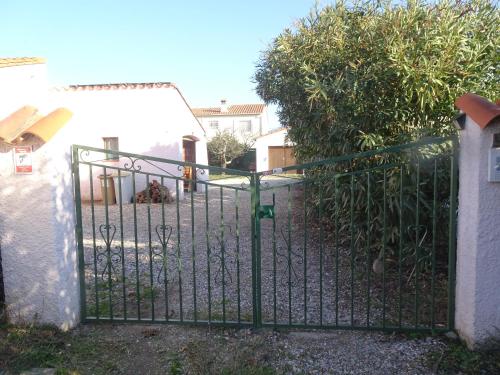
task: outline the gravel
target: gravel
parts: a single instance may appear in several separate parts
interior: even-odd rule
[[[254,330],[212,329],[204,327],[116,325],[105,324],[96,326],[84,326],[74,334],[89,336],[95,341],[108,342],[121,348],[124,358],[114,358],[113,362],[117,368],[113,373],[128,374],[156,374],[175,373],[171,371],[173,363],[180,374],[234,374],[238,373],[259,374],[419,374],[431,374],[433,364],[427,359],[430,353],[438,353],[444,350],[445,344],[441,339],[432,337],[412,339],[399,335],[387,335],[375,332],[331,331],[274,331],[270,329]],[[264,371],[261,369],[271,369],[275,372]],[[101,354],[97,354],[96,362]]]

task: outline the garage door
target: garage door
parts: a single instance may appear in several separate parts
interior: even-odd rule
[[[293,147],[287,146],[269,146],[268,149],[269,165],[269,169],[272,169],[282,167],[292,166],[297,164],[295,158],[293,154]],[[289,173],[297,173],[296,169],[286,172]]]

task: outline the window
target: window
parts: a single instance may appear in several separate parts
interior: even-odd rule
[[[115,151],[119,151],[119,144],[118,137],[104,137],[103,139],[104,145],[104,149]],[[107,152],[106,156],[106,160],[112,160],[116,161],[119,160],[119,155],[114,154],[110,153],[108,154]]]
[[[240,121],[240,128],[242,132],[248,132],[248,133],[252,132],[252,124],[251,120],[243,120],[245,121]]]
[[[219,122],[217,121],[210,121],[209,123],[209,127],[214,130],[218,130],[219,128]]]

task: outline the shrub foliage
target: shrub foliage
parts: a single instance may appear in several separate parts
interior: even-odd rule
[[[430,136],[453,135],[454,100],[465,92],[473,92],[493,100],[500,96],[499,24],[500,14],[496,6],[488,0],[440,1],[431,3],[415,0],[396,4],[371,0],[352,4],[342,1],[322,9],[315,9],[292,28],[284,30],[262,54],[255,75],[258,93],[266,102],[277,104],[280,121],[287,126],[289,139],[294,142],[297,159],[305,162],[405,143]],[[330,224],[340,227],[340,241],[357,249],[371,249],[366,255],[372,259],[383,256],[388,266],[402,265],[405,278],[421,283],[429,281],[417,280],[422,271],[439,272],[439,264],[446,265],[449,241],[450,203],[450,157],[453,153],[449,142],[387,157],[383,155],[339,164],[333,168],[316,168],[305,172],[312,181],[311,206],[316,209],[321,206]],[[398,166],[368,173],[351,173],[393,162]],[[347,177],[332,179],[329,175],[347,173]],[[438,269],[429,270],[435,259]]]
[[[287,126],[290,139],[297,144],[296,153],[301,160],[344,154],[391,144],[402,143],[430,135],[446,135],[454,132],[451,122],[454,112],[453,101],[465,92],[473,92],[493,100],[500,97],[499,12],[496,6],[488,0],[457,1],[441,0],[431,4],[418,0],[396,5],[390,2],[371,1],[350,5],[340,0],[334,5],[314,10],[293,27],[282,32],[262,54],[255,75],[258,93],[267,102],[278,104],[280,121]]]

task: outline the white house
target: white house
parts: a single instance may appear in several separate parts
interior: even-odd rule
[[[32,145],[35,151],[44,147],[56,133],[63,133],[65,143],[104,148],[174,160],[208,164],[207,157],[205,130],[195,116],[178,88],[170,82],[75,85],[50,89],[47,83],[45,61],[38,58],[10,58],[0,60],[0,177],[14,174],[12,163],[12,145]],[[161,165],[166,172],[176,176],[193,173],[189,168],[183,169],[173,165]],[[88,173],[82,173],[82,199],[90,199],[88,185]],[[99,172],[95,170],[94,181],[94,199],[100,199]],[[124,165],[128,160],[111,158],[105,162],[111,166]],[[136,187],[138,191],[145,188],[144,174],[136,179]],[[156,167],[150,165],[143,167],[142,171],[161,173]],[[166,183],[174,192],[175,182],[165,178]],[[206,173],[196,176],[201,179],[209,178]],[[197,187],[188,185],[188,189]]]
[[[219,132],[228,131],[235,135],[239,140],[244,141],[265,134],[268,130],[269,123],[267,107],[263,104],[239,104],[229,105],[226,100],[221,100],[221,107],[199,108],[193,108],[193,112],[207,132],[207,138],[210,139]]]
[[[293,150],[293,144],[287,140],[287,130],[284,128],[280,128],[269,132],[268,133],[256,138],[255,144],[254,146],[256,150],[256,169],[258,172],[270,170],[283,167],[297,165]]]
[[[153,83],[129,83],[86,85],[75,85],[51,89],[51,99],[54,104],[61,105],[73,111],[73,117],[66,127],[70,129],[71,142],[82,145],[116,150],[174,160],[207,164],[207,152],[205,130],[193,114],[189,106],[179,90],[174,84],[166,82],[157,82]],[[161,164],[160,166],[165,172],[151,165],[143,165],[142,172],[167,173],[178,176],[191,172],[191,169],[181,170],[176,165]],[[124,165],[131,162],[126,158],[112,159],[106,162],[112,165]],[[136,189],[145,189],[144,175],[138,176]],[[164,183],[175,192],[175,181],[167,178]],[[96,199],[100,197],[98,180],[94,179],[94,192],[98,192]],[[88,198],[85,187],[82,191],[82,199]],[[203,179],[208,178],[207,174],[196,176]],[[88,172],[82,174],[84,183]]]

